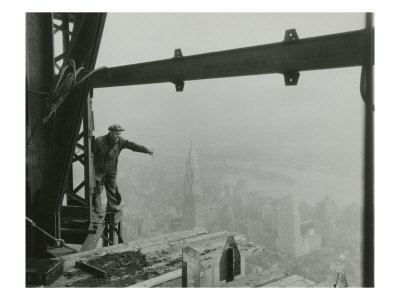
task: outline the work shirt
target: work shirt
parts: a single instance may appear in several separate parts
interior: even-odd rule
[[[106,136],[101,136],[95,139],[93,147],[94,159],[94,166],[96,174],[105,174],[109,173],[116,174],[117,172],[118,157],[120,153],[123,149],[129,149],[135,152],[148,153],[149,155],[150,151],[145,147],[129,141],[120,137],[119,136],[115,142],[108,133]]]

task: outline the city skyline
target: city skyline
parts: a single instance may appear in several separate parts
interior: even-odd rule
[[[195,189],[193,178],[201,179],[202,209],[196,212],[201,212],[202,226],[210,233],[225,231],[241,234],[249,241],[266,248],[266,252],[263,258],[251,260],[246,266],[248,272],[258,272],[272,266],[274,261],[282,268],[316,282],[321,286],[329,286],[339,271],[345,271],[351,286],[359,286],[361,282],[360,256],[361,252],[361,206],[355,202],[340,204],[327,194],[310,203],[294,194],[282,193],[281,197],[274,197],[265,192],[253,190],[248,187],[246,177],[232,183],[226,181],[223,176],[218,181],[210,172],[209,165],[198,165],[200,158],[191,144],[186,158],[165,159],[161,162],[149,161],[138,164],[131,161],[122,165],[122,175],[119,180],[122,193],[132,195],[130,204],[125,210],[127,215],[124,220],[123,234],[128,242],[147,237],[155,237],[163,233],[170,233],[195,228],[195,206],[190,206],[192,221],[189,227],[185,229],[185,204],[185,187],[189,191],[199,190],[199,184]],[[224,170],[231,162],[224,161],[212,169],[216,174]],[[311,263],[312,256],[322,262],[318,263]],[[135,212],[134,216],[129,215],[132,208]]]

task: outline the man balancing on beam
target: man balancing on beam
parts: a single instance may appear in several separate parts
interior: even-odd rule
[[[132,151],[145,153],[153,155],[153,151],[145,147],[129,141],[120,137],[121,133],[124,129],[119,124],[115,124],[108,127],[109,133],[95,139],[93,147],[94,158],[95,180],[96,184],[94,188],[93,201],[94,212],[101,218],[105,216],[104,215],[101,204],[101,194],[104,186],[105,186],[107,198],[107,212],[118,212],[122,210],[119,206],[121,202],[121,197],[118,191],[116,182],[118,159],[121,150],[125,149],[129,149]]]

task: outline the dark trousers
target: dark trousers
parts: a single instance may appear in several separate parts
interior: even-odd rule
[[[120,204],[120,196],[117,189],[116,178],[117,173],[107,173],[103,174],[95,173],[95,184],[93,196],[93,204],[95,212],[101,212],[101,194],[103,190],[103,186],[105,187],[107,198],[107,207],[113,209]]]

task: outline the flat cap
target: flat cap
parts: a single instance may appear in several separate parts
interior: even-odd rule
[[[120,125],[116,124],[112,124],[114,125],[110,125],[108,128],[109,131],[125,131],[125,129],[123,129]]]

